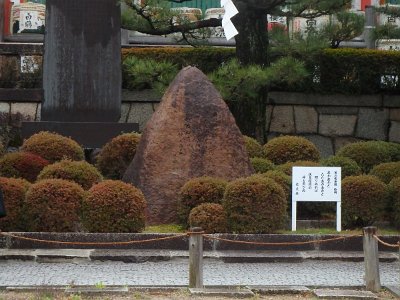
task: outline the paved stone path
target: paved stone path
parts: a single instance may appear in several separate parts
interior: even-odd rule
[[[0,287],[9,286],[40,286],[45,285],[58,286],[79,285],[94,285],[101,282],[106,286],[121,285],[140,285],[163,286],[179,285],[184,286],[188,284],[188,259],[175,259],[167,262],[126,263],[120,262],[92,262],[88,261],[72,263],[39,263],[31,261],[0,261]],[[204,269],[204,284],[209,285],[295,285],[318,286],[363,286],[364,264],[359,262],[325,261],[307,261],[300,263],[236,263],[230,264],[212,259],[206,259]],[[382,285],[398,285],[400,280],[400,273],[399,262],[380,263]]]

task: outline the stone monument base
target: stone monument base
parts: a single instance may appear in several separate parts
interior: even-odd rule
[[[22,122],[21,134],[23,139],[25,139],[36,133],[43,131],[55,132],[64,136],[70,137],[85,148],[101,148],[106,143],[116,136],[122,133],[127,133],[135,131],[139,132],[139,124],[137,123],[98,122],[60,122],[43,121],[39,122]]]

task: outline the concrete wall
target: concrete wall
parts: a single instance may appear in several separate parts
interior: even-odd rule
[[[369,95],[357,96],[335,95],[324,95],[278,92],[270,92],[267,109],[267,120],[265,128],[269,139],[282,134],[303,136],[315,143],[321,151],[324,157],[334,154],[340,148],[348,143],[363,140],[380,140],[391,141],[400,143],[400,95]],[[119,122],[138,122],[141,132],[157,107],[161,97],[151,91],[144,91],[136,92],[122,91],[122,97],[121,116]],[[22,121],[40,120],[41,100],[25,102],[20,99],[16,102],[11,99],[4,101],[0,99],[0,120],[4,121],[9,119],[13,126],[19,127]]]

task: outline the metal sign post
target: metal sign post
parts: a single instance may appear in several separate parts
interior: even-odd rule
[[[337,231],[341,231],[341,167],[293,167],[292,178],[292,231],[296,231],[297,211],[297,202],[301,201],[304,202],[308,201],[313,202],[337,202],[337,218],[336,227]]]

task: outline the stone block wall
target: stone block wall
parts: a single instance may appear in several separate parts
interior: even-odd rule
[[[299,135],[305,137],[317,145],[324,157],[331,155],[343,146],[349,143],[362,140],[382,140],[400,143],[400,95],[371,95],[357,96],[335,95],[325,95],[279,92],[271,92],[268,99],[266,130],[268,139],[281,135]],[[161,96],[152,91],[145,90],[137,92],[122,91],[122,99],[121,116],[119,122],[123,123],[132,122],[138,122],[140,131],[144,129],[146,124],[159,104]],[[15,99],[2,99],[0,94],[0,122],[6,122],[17,128],[21,126],[21,121],[40,121],[41,97],[32,97],[23,102],[22,95],[17,95]]]

